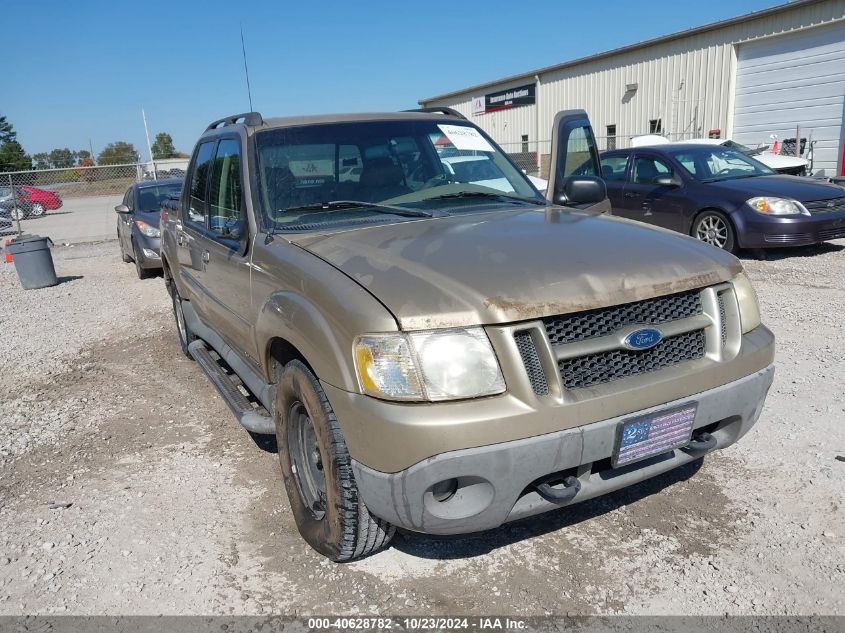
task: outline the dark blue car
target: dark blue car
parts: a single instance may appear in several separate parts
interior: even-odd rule
[[[803,177],[779,175],[763,164],[734,149],[719,145],[673,144],[608,151],[601,154],[601,167],[614,215],[653,224],[687,234],[718,247],[733,252],[740,248],[759,248],[813,244],[845,237],[845,188]]]

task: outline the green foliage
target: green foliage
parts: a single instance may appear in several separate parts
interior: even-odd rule
[[[67,148],[57,149],[50,150],[49,156],[49,160],[53,168],[65,168],[74,167],[76,160],[76,153]]]
[[[97,158],[98,165],[112,165],[129,164],[138,162],[139,156],[133,145],[123,141],[119,141],[109,144],[100,152]]]
[[[78,164],[81,166],[86,166],[93,165],[93,158],[91,152],[87,150],[83,149],[76,152],[76,155],[78,159]]]
[[[33,168],[37,170],[49,169],[51,166],[49,155],[47,152],[38,152],[40,153],[35,153],[32,157],[34,163]]]
[[[157,134],[151,147],[153,159],[157,160],[173,158],[176,157],[177,152],[176,152],[171,135],[165,132],[161,132]]]
[[[13,129],[13,126],[7,120],[6,116],[0,115],[0,144],[11,142],[16,140],[16,133]]]
[[[32,161],[30,156],[25,153],[22,147],[17,141],[13,140],[10,141],[6,140],[0,146],[0,171],[20,171],[32,169]]]

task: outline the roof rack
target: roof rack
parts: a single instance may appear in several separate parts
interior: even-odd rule
[[[426,107],[404,110],[404,112],[439,113],[464,119],[466,119],[466,117],[455,109],[443,106],[429,106],[431,107]]]
[[[206,129],[206,131],[216,129],[222,126],[237,124],[241,119],[246,126],[257,126],[263,124],[263,118],[261,114],[257,112],[250,112],[246,113],[237,114],[222,118],[210,123]]]

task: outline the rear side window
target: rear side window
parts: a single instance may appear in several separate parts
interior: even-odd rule
[[[240,163],[240,149],[239,142],[234,139],[223,139],[218,144],[212,171],[209,194],[208,207],[209,228],[220,237],[229,238],[233,236],[236,228],[240,227],[243,216],[243,196]]]
[[[651,157],[640,156],[635,159],[632,176],[632,181],[639,184],[652,184],[655,178],[665,175],[674,173],[668,164],[659,159]]]
[[[213,157],[214,141],[201,144],[197,151],[197,156],[190,184],[190,192],[187,221],[206,227],[207,205],[206,195],[208,179]]]
[[[627,162],[627,156],[610,156],[601,158],[601,165],[602,177],[606,182],[624,181]]]

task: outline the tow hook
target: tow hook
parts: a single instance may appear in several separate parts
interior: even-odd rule
[[[703,432],[694,437],[685,448],[690,451],[697,452],[709,451],[715,448],[717,444],[717,440],[711,433]]]
[[[562,483],[562,487],[554,487],[547,482],[536,484],[535,488],[541,497],[550,502],[560,504],[571,501],[581,489],[581,483],[575,476],[567,476]]]

